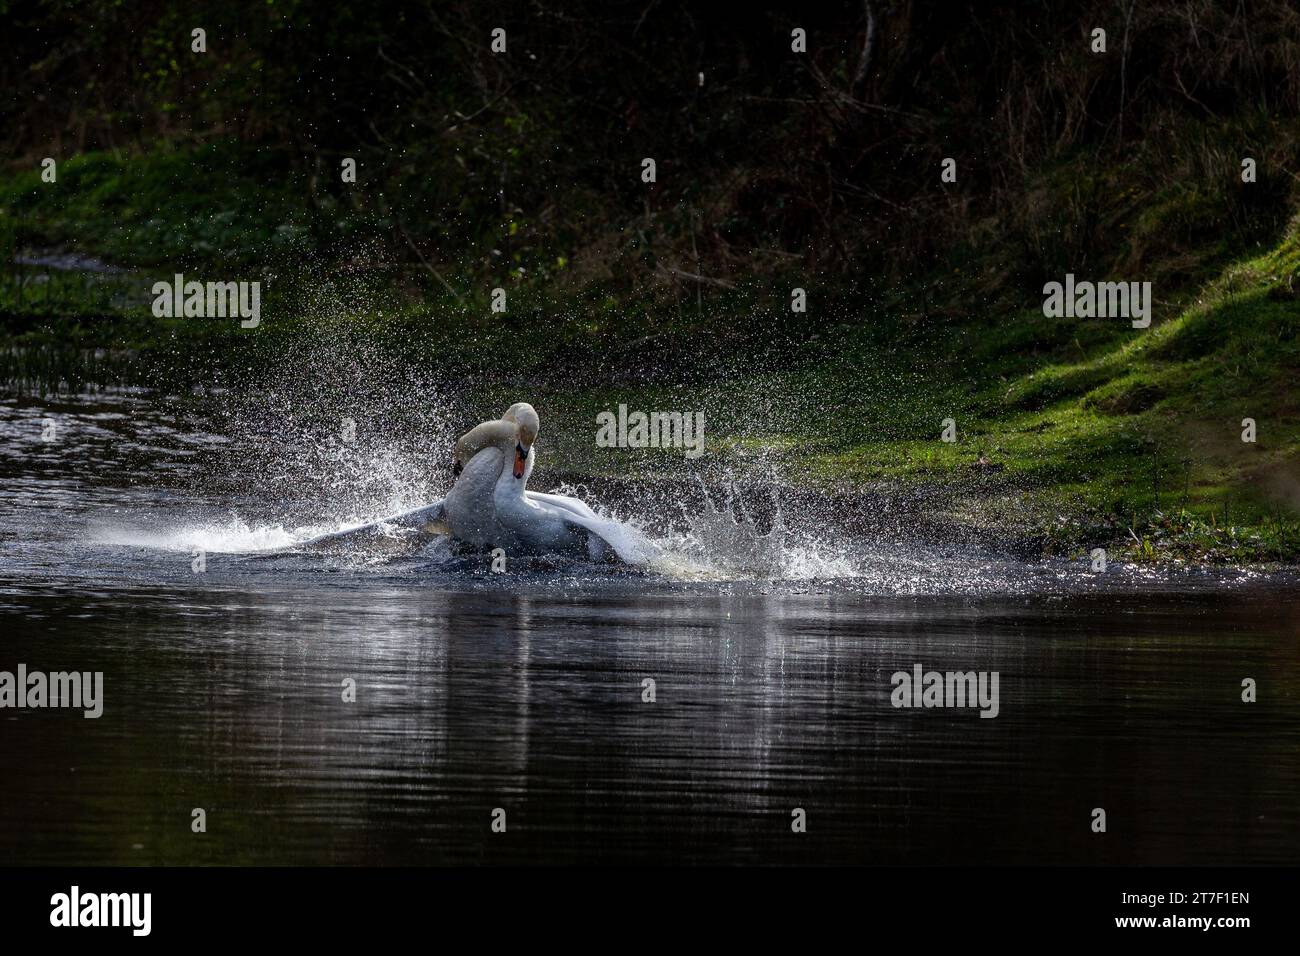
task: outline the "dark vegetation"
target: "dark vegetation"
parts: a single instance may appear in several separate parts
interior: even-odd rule
[[[555,434],[587,434],[594,410],[615,403],[710,410],[711,451],[724,463],[756,456],[832,487],[947,485],[959,520],[1028,527],[1053,551],[1098,541],[1128,546],[1134,555],[1292,560],[1300,550],[1300,429],[1295,391],[1300,360],[1300,11],[1289,0],[792,4],[624,2],[230,3],[0,2],[0,120],[11,161],[0,180],[0,324],[9,343],[0,376],[41,386],[121,379],[169,387],[260,379],[327,319],[479,391],[486,409],[523,389],[550,409]],[[262,329],[152,317],[147,286],[177,272],[266,282]],[[1154,324],[1142,332],[1117,319],[1044,319],[1041,286],[1066,275],[1153,282]],[[664,468],[673,463],[556,441],[574,470]],[[92,276],[13,262],[51,248],[96,256],[129,272]],[[40,182],[39,161],[59,160],[58,184]],[[808,313],[790,312],[791,288],[808,290]],[[937,441],[945,417],[958,421],[959,442]],[[490,52],[492,28],[507,29],[507,53]],[[494,287],[508,290],[507,313],[489,311]],[[344,157],[358,160],[357,184],[340,181]],[[208,53],[190,52],[193,28],[206,29]],[[1245,417],[1258,421],[1259,442],[1240,442]],[[943,158],[957,160],[957,182],[940,182]],[[807,30],[807,53],[791,52],[793,28]],[[657,182],[641,181],[643,158],[656,159]],[[1257,161],[1257,181],[1242,182],[1242,158]],[[1090,49],[1096,27],[1106,29],[1106,53]],[[505,355],[510,381],[486,374]]]

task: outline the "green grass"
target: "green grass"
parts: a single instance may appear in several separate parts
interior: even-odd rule
[[[308,232],[310,221],[301,199],[305,185],[302,177],[276,160],[234,147],[215,144],[194,149],[157,151],[138,156],[92,153],[72,157],[58,165],[56,183],[42,183],[38,167],[0,179],[0,204],[15,228],[40,242],[93,251],[122,266],[239,266],[266,261],[292,249],[294,241]]]
[[[868,481],[941,483],[953,488],[953,513],[977,514],[1013,498],[1034,502],[1022,520],[1048,528],[1059,511],[1080,518],[1076,545],[1106,526],[1118,531],[1115,544],[1137,553],[1154,535],[1185,548],[1202,541],[1204,554],[1262,557],[1297,554],[1297,506],[1300,502],[1300,426],[1296,389],[1300,381],[1300,238],[1294,226],[1272,251],[1231,265],[1182,309],[1142,332],[1119,320],[1065,324],[1031,312],[1002,317],[999,327],[968,326],[908,349],[864,348],[871,355],[872,375],[864,375],[851,349],[841,366],[807,370],[802,388],[814,382],[855,414],[828,422],[814,411],[805,425],[809,471],[825,482],[853,484]],[[957,421],[957,442],[940,442],[941,420],[950,416]],[[1257,442],[1241,441],[1243,418],[1256,419]],[[1242,525],[1253,529],[1243,537],[1231,529]]]

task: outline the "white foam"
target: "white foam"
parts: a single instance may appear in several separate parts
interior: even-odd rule
[[[93,537],[100,543],[175,552],[201,550],[205,552],[233,554],[259,552],[284,548],[318,535],[341,529],[347,525],[316,525],[287,529],[281,524],[251,525],[241,519],[235,518],[225,522],[212,522],[155,530],[135,528],[102,528]]]

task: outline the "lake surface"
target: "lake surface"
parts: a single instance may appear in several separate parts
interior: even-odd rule
[[[350,463],[327,441],[306,447],[270,429],[260,441],[172,401],[122,393],[77,399],[0,398],[0,669],[103,671],[103,716],[85,720],[80,710],[0,709],[0,862],[8,864],[427,864],[569,862],[813,863],[1300,863],[1300,587],[1292,574],[1112,567],[1099,576],[1077,561],[1022,562],[992,553],[856,539],[824,523],[733,559],[708,547],[736,548],[736,536],[671,538],[682,560],[642,574],[575,562],[526,562],[496,575],[479,558],[430,549],[316,555],[290,546],[313,531],[429,497],[437,483],[403,448],[366,448]],[[924,669],[999,673],[997,718],[970,708],[899,709],[891,705],[892,673]],[[1242,703],[1242,679],[1258,681],[1258,703]],[[1107,832],[1092,833],[1093,808],[1105,808]],[[193,809],[206,811],[206,833],[191,831]],[[794,809],[805,811],[807,833],[791,832]],[[636,503],[597,501],[627,518]],[[506,832],[492,832],[494,809],[505,810]]]

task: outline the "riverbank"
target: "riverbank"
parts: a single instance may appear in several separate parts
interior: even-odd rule
[[[438,384],[467,422],[524,396],[543,410],[549,466],[573,476],[731,479],[755,476],[836,495],[915,501],[944,520],[1038,542],[1043,554],[1077,553],[1097,546],[1129,559],[1243,563],[1300,561],[1300,424],[1294,391],[1300,364],[1300,235],[1295,221],[1243,256],[1196,229],[1143,269],[1156,277],[1152,326],[1136,330],[1124,319],[1049,318],[1005,273],[1005,249],[963,258],[952,269],[897,282],[817,285],[781,272],[717,286],[691,281],[674,301],[527,275],[505,279],[506,309],[493,313],[485,276],[399,255],[379,237],[394,224],[367,212],[335,217],[328,242],[290,176],[280,187],[256,183],[258,172],[207,146],[195,154],[119,158],[95,153],[65,163],[58,193],[45,192],[30,170],[0,180],[7,268],[0,284],[0,378],[28,392],[128,383],[180,394],[206,389],[310,388],[327,352],[356,355],[357,394],[409,375]],[[219,319],[155,318],[148,289],[179,270],[203,278],[257,279],[264,283],[262,327],[249,330]],[[696,462],[672,450],[597,447],[596,415],[619,407],[703,413],[706,455]],[[1144,248],[1196,205],[1168,202],[1137,217]],[[808,312],[789,310],[794,282],[807,285]],[[195,179],[220,184],[202,195],[169,185]],[[331,358],[329,375],[348,374]]]

